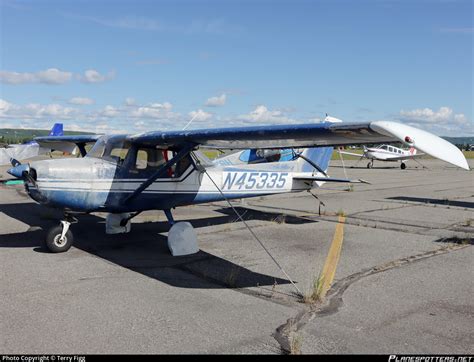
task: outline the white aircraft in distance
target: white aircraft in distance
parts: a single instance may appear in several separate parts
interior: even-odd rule
[[[418,157],[424,155],[424,153],[417,153],[417,151],[414,147],[410,147],[409,151],[390,145],[384,144],[377,147],[372,148],[368,148],[364,146],[364,150],[363,154],[356,153],[338,150],[339,153],[348,155],[360,157],[356,164],[363,158],[369,159],[371,161],[367,164],[367,168],[372,168],[374,164],[374,160],[389,162],[401,162],[400,167],[401,169],[405,169],[406,165],[404,161]],[[408,139],[407,143],[410,143]]]
[[[13,164],[21,160],[28,159],[51,151],[50,149],[41,147],[35,140],[22,144],[11,144],[4,147],[0,148],[0,166],[8,165]],[[55,123],[50,131],[49,136],[63,136],[63,123]]]

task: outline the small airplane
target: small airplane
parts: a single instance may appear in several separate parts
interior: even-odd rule
[[[363,150],[363,154],[354,153],[340,150],[337,151],[341,154],[350,155],[360,157],[356,164],[363,158],[369,159],[371,161],[367,164],[367,168],[372,168],[374,164],[374,160],[389,162],[401,162],[400,166],[401,170],[406,169],[406,165],[404,161],[417,158],[425,154],[423,153],[417,153],[417,148],[411,147],[408,151],[391,145],[384,144],[377,147],[368,148],[364,146]]]
[[[22,160],[37,156],[41,154],[45,154],[50,151],[50,149],[42,148],[36,141],[32,140],[32,141],[22,144],[10,144],[3,148],[0,148],[0,166],[6,165],[10,164],[12,159],[15,160]],[[63,136],[63,123],[55,123],[50,131],[49,136]]]
[[[106,233],[121,233],[130,231],[132,219],[144,210],[163,210],[171,227],[168,234],[168,245],[173,255],[182,255],[173,248],[173,243],[188,243],[196,238],[192,225],[185,222],[175,223],[171,211],[175,207],[216,201],[256,197],[267,195],[306,191],[325,182],[365,182],[361,180],[331,178],[325,171],[321,161],[329,158],[323,155],[332,152],[332,147],[351,144],[383,143],[400,141],[435,157],[467,170],[469,166],[462,152],[452,144],[434,135],[407,125],[385,121],[351,124],[339,124],[328,122],[313,124],[283,125],[172,131],[155,131],[132,135],[87,135],[52,137],[39,137],[34,139],[40,144],[55,149],[57,144],[77,146],[84,158],[43,160],[17,165],[8,171],[12,176],[24,178],[27,194],[40,204],[62,210],[65,218],[59,224],[48,231],[45,242],[50,252],[63,252],[68,250],[74,241],[70,225],[78,221],[74,216],[95,212],[109,213],[106,219]],[[292,161],[222,166],[214,164],[199,151],[200,147],[223,149],[247,149],[306,148],[299,158]],[[87,153],[85,145],[93,142],[94,146]],[[186,249],[188,254],[200,250],[194,247]]]

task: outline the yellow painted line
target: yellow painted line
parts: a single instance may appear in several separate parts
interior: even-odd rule
[[[322,271],[319,278],[318,288],[317,293],[320,299],[324,298],[329,290],[334,279],[341,252],[344,234],[344,228],[345,216],[339,216],[338,222],[332,242]]]

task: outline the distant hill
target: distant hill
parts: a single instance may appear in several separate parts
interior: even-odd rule
[[[474,144],[474,137],[447,137],[443,136],[442,138],[454,144],[458,145],[462,145],[462,144],[466,145],[470,144]]]
[[[21,143],[27,142],[32,140],[33,138],[43,136],[47,136],[51,130],[24,129],[20,129],[0,128],[0,143],[12,144]],[[65,136],[66,135],[91,134],[95,134],[90,132],[74,131],[64,131]]]

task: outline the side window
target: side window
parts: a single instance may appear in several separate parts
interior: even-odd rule
[[[111,161],[115,163],[120,166],[121,165],[122,165],[128,153],[129,149],[130,148],[117,147],[113,147],[110,151],[110,152],[107,156],[107,150],[104,155],[104,159]]]
[[[133,177],[141,177],[146,178],[150,177],[165,164],[170,159],[176,155],[170,151],[166,150],[151,148],[139,148],[136,153],[136,158],[129,172],[135,176]],[[160,178],[178,178],[187,170],[192,163],[190,154],[177,163],[170,167],[162,174]]]
[[[137,156],[135,166],[136,169],[139,170],[143,170],[147,168],[148,153],[145,150],[141,149],[139,151],[138,149]]]
[[[188,156],[180,160],[175,166],[173,177],[179,177],[188,169],[191,164],[191,157],[189,154]]]

